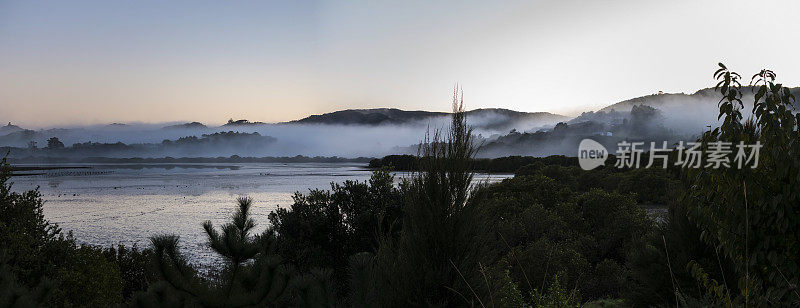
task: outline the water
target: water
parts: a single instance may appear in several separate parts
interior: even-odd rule
[[[226,222],[235,209],[237,196],[251,196],[254,200],[252,214],[257,223],[256,232],[262,232],[268,225],[268,214],[277,208],[291,206],[294,192],[307,192],[311,189],[330,189],[330,183],[351,180],[363,181],[369,179],[371,172],[358,163],[276,163],[244,164],[214,164],[94,165],[87,169],[66,169],[32,172],[38,175],[12,177],[14,191],[28,190],[39,186],[44,200],[44,216],[60,226],[65,231],[72,231],[76,239],[82,243],[105,246],[118,244],[148,246],[150,236],[161,234],[175,234],[181,237],[181,249],[194,264],[206,266],[219,260],[205,244],[206,239],[201,224],[208,219],[218,226]],[[496,181],[509,176],[478,174],[475,179]]]

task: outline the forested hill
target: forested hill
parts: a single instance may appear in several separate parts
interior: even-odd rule
[[[301,119],[288,122],[288,123],[311,124],[354,125],[392,125],[412,124],[416,122],[448,117],[450,113],[423,111],[409,111],[392,108],[380,108],[376,109],[351,109],[332,112],[319,115],[312,115]],[[546,112],[523,112],[498,108],[490,108],[488,109],[477,109],[467,112],[468,119],[484,120],[475,126],[488,127],[504,127],[513,123],[524,121],[531,122],[555,123],[569,119],[567,117]]]
[[[618,111],[629,111],[634,105],[647,105],[659,109],[670,109],[674,107],[690,107],[709,106],[713,108],[717,108],[717,103],[720,98],[720,93],[713,88],[706,88],[697,91],[691,94],[679,93],[660,93],[643,96],[630,99],[613,104],[601,109],[600,111],[609,112],[613,110]],[[742,94],[748,98],[743,101],[752,103],[752,97],[755,93],[753,87],[745,86],[742,89]],[[789,91],[797,97],[800,93],[800,87],[789,88]]]

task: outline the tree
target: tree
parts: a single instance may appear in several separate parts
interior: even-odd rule
[[[456,93],[453,98],[453,112],[451,126],[445,139],[441,138],[438,131],[423,140],[419,152],[418,170],[414,174],[408,184],[403,211],[402,229],[398,238],[385,237],[374,257],[360,257],[352,262],[359,267],[350,269],[368,281],[356,281],[359,286],[369,288],[357,294],[359,298],[378,298],[370,304],[375,306],[468,305],[489,304],[496,287],[488,283],[484,274],[486,266],[494,262],[493,234],[480,205],[469,201],[472,180],[471,161],[475,152],[471,130],[466,124],[463,103]]]
[[[662,125],[663,117],[660,110],[647,105],[634,105],[631,110],[630,115],[630,120],[631,132],[638,134],[643,135],[649,131]]]
[[[237,199],[238,206],[230,221],[217,230],[209,221],[202,223],[208,239],[208,246],[226,261],[224,267],[216,271],[219,275],[213,279],[200,276],[179,251],[179,237],[172,235],[163,235],[150,238],[154,249],[154,264],[162,280],[152,285],[147,292],[136,297],[132,304],[136,306],[192,306],[225,307],[276,306],[297,303],[315,305],[332,302],[332,294],[327,292],[330,273],[322,271],[314,271],[306,275],[299,275],[282,262],[281,258],[273,253],[274,236],[269,232],[254,236],[250,234],[256,223],[250,216],[251,198],[242,197]]]
[[[63,236],[59,227],[45,219],[42,208],[43,202],[38,189],[20,193],[12,191],[12,185],[9,181],[10,177],[10,170],[4,157],[0,163],[0,248],[3,248],[6,261],[15,271],[20,283],[30,286],[35,285],[46,276],[52,276],[58,269],[64,258],[74,246],[72,239]]]
[[[46,149],[57,149],[64,148],[64,144],[56,137],[53,137],[49,139],[48,140]]]
[[[750,145],[758,143],[762,145],[757,168],[742,167],[690,169],[686,177],[687,187],[691,187],[688,203],[689,215],[701,230],[703,240],[712,245],[733,262],[737,274],[741,278],[738,283],[739,293],[744,301],[757,304],[768,302],[789,305],[800,301],[800,295],[796,287],[800,280],[800,211],[800,195],[797,191],[800,181],[800,115],[792,112],[795,99],[790,90],[775,82],[776,75],[771,71],[763,70],[752,77],[754,96],[753,118],[742,122],[742,96],[740,76],[720,63],[720,67],[713,76],[719,80],[716,88],[722,95],[719,105],[719,117],[723,119],[721,126],[707,132],[700,139],[705,143],[724,141],[736,145],[740,143]]]
[[[374,171],[368,182],[346,181],[341,184],[331,184],[331,190],[312,190],[307,194],[296,193],[293,197],[295,202],[288,208],[279,208],[269,215],[270,231],[274,232],[277,250],[281,256],[302,270],[309,270],[315,267],[332,269],[340,287],[338,292],[341,296],[347,293],[347,268],[350,256],[362,252],[375,252],[381,235],[398,231],[402,199],[402,193],[394,184],[394,177],[385,169]]]
[[[122,301],[121,291],[123,284],[117,264],[105,258],[100,248],[89,246],[79,246],[71,236],[62,234],[58,225],[51,223],[44,217],[42,207],[44,202],[38,190],[32,190],[21,193],[11,191],[10,174],[7,162],[3,158],[0,162],[0,277],[0,306],[17,304],[17,299],[23,300],[20,305],[42,302],[49,306],[110,306]],[[9,293],[2,292],[7,286]]]

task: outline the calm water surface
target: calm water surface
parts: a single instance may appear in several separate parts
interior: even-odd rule
[[[46,218],[60,225],[64,231],[71,231],[79,242],[105,246],[118,244],[147,246],[149,236],[160,234],[175,234],[180,236],[182,250],[194,263],[203,266],[219,261],[206,245],[201,223],[209,219],[217,226],[225,223],[235,208],[235,197],[248,195],[254,199],[253,216],[257,223],[256,231],[261,233],[268,225],[267,215],[277,208],[291,205],[294,192],[306,192],[310,189],[330,189],[330,182],[342,182],[346,180],[367,180],[372,172],[363,168],[364,164],[350,163],[279,163],[245,164],[94,165],[87,169],[69,169],[42,171],[40,175],[12,177],[15,191],[32,189],[38,186],[45,200],[44,213]],[[511,176],[478,174],[475,179],[494,181]]]

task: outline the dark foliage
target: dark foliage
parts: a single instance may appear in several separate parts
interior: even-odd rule
[[[370,160],[368,167],[371,168],[390,168],[397,171],[409,171],[417,169],[417,157],[413,155],[389,155],[382,158],[378,158]]]
[[[313,190],[306,195],[299,193],[294,194],[294,203],[288,209],[280,208],[269,215],[270,229],[275,235],[277,253],[302,270],[309,270],[315,267],[332,269],[338,281],[340,295],[346,292],[348,259],[351,255],[361,252],[374,252],[378,247],[380,235],[396,233],[400,226],[401,206],[403,199],[402,193],[394,184],[394,178],[387,170],[375,171],[368,182],[346,181],[341,184],[331,184],[331,191]]]
[[[230,222],[217,229],[208,221],[203,224],[208,240],[209,247],[226,261],[223,267],[214,272],[220,273],[212,279],[198,274],[197,270],[187,262],[185,257],[178,250],[179,237],[172,235],[164,235],[150,238],[154,249],[153,259],[154,265],[161,280],[151,285],[146,293],[140,293],[130,305],[148,307],[174,306],[191,307],[197,306],[217,307],[284,306],[288,305],[309,306],[329,306],[337,301],[330,282],[331,272],[315,269],[306,274],[300,274],[291,267],[286,265],[274,252],[274,236],[270,231],[254,236],[250,234],[256,224],[249,212],[253,199],[242,197],[238,200],[238,208],[232,216]]]
[[[800,292],[796,289],[800,279],[800,222],[800,196],[797,192],[800,176],[800,113],[793,112],[794,96],[790,90],[775,82],[775,72],[763,70],[752,77],[754,95],[753,118],[743,122],[741,110],[743,106],[739,75],[721,64],[714,76],[719,80],[717,88],[722,97],[719,103],[719,116],[723,124],[705,133],[700,140],[706,143],[721,141],[751,145],[759,142],[762,146],[757,168],[713,168],[691,169],[685,178],[690,193],[686,201],[690,218],[697,223],[704,241],[718,249],[719,253],[732,261],[738,280],[737,286],[725,286],[706,278],[707,267],[693,267],[699,279],[719,302],[741,302],[754,305],[769,303],[777,305],[800,305]]]
[[[102,248],[76,244],[70,235],[63,235],[57,225],[48,222],[44,217],[42,211],[43,202],[37,189],[21,193],[13,192],[9,181],[9,169],[3,160],[0,164],[0,251],[0,264],[2,264],[2,283],[6,284],[8,293],[0,295],[0,299],[11,305],[25,305],[37,302],[52,306],[108,306],[122,302],[123,276],[115,259],[107,259]]]
[[[565,166],[557,164],[546,164],[538,162],[519,169],[516,173],[517,176],[534,175],[542,175],[554,180],[559,184],[567,187],[576,192],[585,192],[593,188],[598,188],[607,191],[634,195],[638,204],[666,206],[669,202],[680,185],[678,178],[670,169],[665,170],[657,167],[634,169],[619,169],[611,166],[607,166],[587,171],[575,166]],[[643,159],[647,159],[647,155],[643,155]]]
[[[143,249],[139,249],[136,245],[129,247],[120,244],[116,247],[111,247],[103,249],[102,253],[107,260],[114,263],[118,266],[123,282],[122,297],[129,300],[136,292],[147,290],[149,284],[157,280],[157,276],[152,267],[151,261],[153,257],[153,250],[149,248]]]
[[[568,157],[560,155],[554,155],[545,157],[519,156],[510,156],[490,159],[484,158],[471,158],[470,168],[475,172],[498,173],[515,173],[521,168],[533,164],[567,166],[577,166],[578,162],[576,157]],[[417,171],[420,164],[430,158],[424,157],[418,157],[411,155],[389,155],[379,159],[374,159],[369,162],[369,168],[378,168],[387,167],[397,171]]]
[[[475,196],[487,205],[498,220],[494,229],[499,233],[505,247],[505,256],[497,266],[510,269],[511,277],[524,292],[543,291],[557,278],[563,288],[577,292],[585,299],[595,299],[618,296],[624,287],[626,253],[636,240],[650,229],[650,223],[644,212],[630,195],[611,193],[595,188],[579,193],[549,177],[541,175],[519,176],[485,188]]]
[[[369,303],[378,306],[434,306],[491,305],[499,287],[487,282],[486,268],[495,261],[494,236],[489,228],[489,220],[480,206],[469,201],[470,188],[472,179],[471,160],[474,154],[471,131],[467,126],[460,101],[454,96],[454,112],[451,126],[447,136],[443,140],[436,131],[432,138],[423,141],[420,150],[419,168],[408,183],[403,212],[402,229],[398,237],[384,237],[374,257],[361,256],[353,260],[354,277],[363,277],[366,281],[354,281],[358,287],[367,289],[358,293],[357,299],[369,298],[374,300]],[[503,296],[496,294],[499,300]]]
[[[51,138],[47,140],[47,149],[57,149],[64,148],[64,144],[58,138],[54,137]]]
[[[701,231],[695,224],[689,221],[685,206],[678,202],[679,198],[675,198],[670,204],[668,215],[664,217],[664,221],[657,226],[630,250],[628,258],[628,265],[631,269],[630,278],[625,296],[629,303],[635,306],[655,306],[662,305],[673,306],[685,303],[685,298],[701,299],[706,296],[706,291],[698,287],[698,282],[689,268],[689,264],[697,264],[706,269],[710,278],[719,281],[721,285],[734,286],[737,280],[732,264],[725,256],[716,252],[714,248],[701,240]]]

